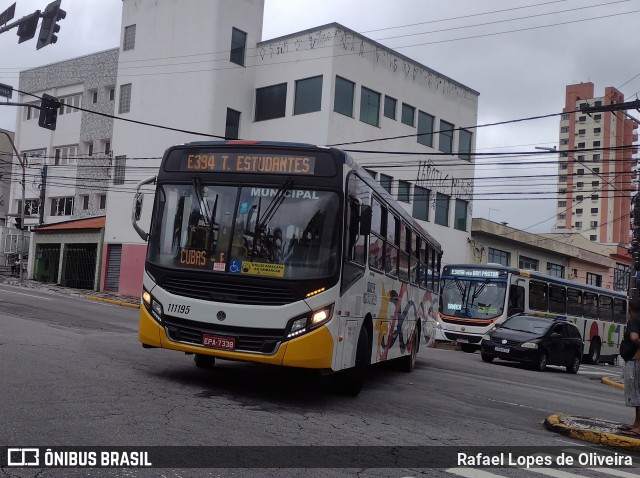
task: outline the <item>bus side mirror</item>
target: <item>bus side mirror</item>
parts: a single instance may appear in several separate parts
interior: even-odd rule
[[[361,205],[360,209],[359,232],[360,236],[366,236],[370,234],[371,229],[372,211],[371,206],[367,205]]]
[[[135,196],[134,217],[136,221],[139,221],[142,215],[143,201],[144,195],[140,192],[139,192],[135,194]]]

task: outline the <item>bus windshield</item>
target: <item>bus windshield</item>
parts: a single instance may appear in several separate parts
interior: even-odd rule
[[[506,282],[491,281],[487,279],[456,278],[442,279],[442,298],[440,305],[442,313],[449,316],[482,319],[494,318],[502,314],[504,308],[506,293]]]
[[[338,254],[340,225],[339,216],[339,197],[335,192],[295,188],[290,180],[276,186],[238,186],[203,184],[195,177],[192,184],[163,184],[158,186],[156,202],[155,221],[149,238],[148,261],[159,266],[191,270],[253,275],[290,279],[306,279],[323,277],[334,273],[339,263]]]

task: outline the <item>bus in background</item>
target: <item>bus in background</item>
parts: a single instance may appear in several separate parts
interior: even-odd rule
[[[627,308],[627,298],[625,294],[607,289],[558,278],[531,271],[490,264],[445,265],[442,273],[439,317],[446,338],[458,343],[463,351],[472,353],[478,350],[484,334],[511,315],[522,312],[565,316],[577,326],[585,343],[584,353],[585,361],[592,363],[605,362],[614,363],[619,353],[619,346],[623,337]]]
[[[442,252],[439,244],[362,168],[341,150],[294,143],[229,141],[192,143],[170,147],[163,156],[158,175],[139,182],[132,213],[133,227],[148,244],[139,321],[139,339],[145,347],[160,347],[193,354],[197,366],[209,369],[217,358],[312,369],[334,374],[344,392],[354,395],[361,390],[365,369],[372,363],[397,359],[407,373],[414,369],[421,335],[432,339],[437,310],[438,273]],[[142,186],[156,183],[155,197],[148,234],[138,225],[142,208]]]

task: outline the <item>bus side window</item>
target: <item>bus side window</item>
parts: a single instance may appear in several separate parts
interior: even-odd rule
[[[531,280],[529,284],[529,305],[531,309],[547,312],[548,308],[548,288],[546,283],[537,281]]]
[[[349,205],[347,225],[348,229],[347,240],[347,259],[360,265],[364,266],[365,262],[365,236],[359,234],[360,221],[361,203],[358,199],[350,196],[349,199]]]
[[[598,295],[594,293],[590,292],[585,292],[583,298],[584,296],[584,307],[583,309],[585,317],[598,319]]]
[[[626,323],[626,301],[623,299],[614,299],[613,308],[613,318],[614,322],[621,323]]]
[[[383,214],[386,214],[386,210],[381,205],[379,201],[374,197],[371,202],[372,217],[371,218],[371,229],[369,237],[369,268],[380,271],[383,269],[384,245],[384,229]]]
[[[565,314],[567,305],[566,296],[566,290],[564,287],[550,283],[549,288],[549,312]]]
[[[524,287],[513,284],[510,287],[509,297],[508,312],[508,316],[510,316],[519,313],[524,312],[524,304],[525,292]]]
[[[598,315],[600,320],[609,321],[613,320],[613,298],[609,296],[604,295],[600,295],[600,301],[598,309]]]
[[[575,289],[569,288],[567,291],[567,314],[581,317],[583,314],[582,296],[582,292]]]

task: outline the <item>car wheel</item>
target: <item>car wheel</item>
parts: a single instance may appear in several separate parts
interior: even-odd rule
[[[539,356],[539,360],[538,360],[536,369],[539,371],[543,371],[546,369],[547,365],[548,358],[546,352],[541,352]]]
[[[599,362],[600,355],[601,349],[601,345],[599,339],[593,339],[591,342],[589,350],[589,362],[592,364],[598,364]]]
[[[206,355],[196,354],[194,357],[194,362],[197,367],[203,369],[210,370],[214,367],[215,363],[215,357]]]
[[[579,355],[575,355],[571,363],[566,366],[566,371],[569,373],[576,374],[580,368],[581,360]]]
[[[490,363],[493,361],[495,357],[492,355],[482,352],[481,353],[481,357],[484,362]]]
[[[477,349],[478,348],[474,345],[470,344],[459,344],[461,350],[466,353],[475,353],[475,352]]]

